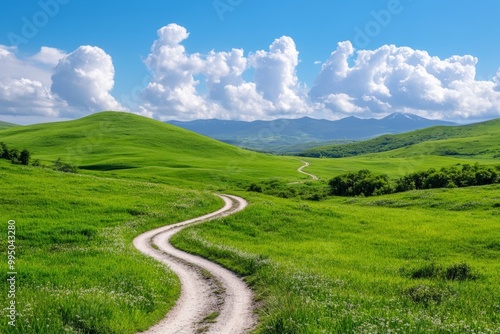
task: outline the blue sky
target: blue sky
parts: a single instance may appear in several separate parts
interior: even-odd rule
[[[0,15],[0,45],[9,53],[10,61],[35,67],[31,72],[46,71],[38,76],[11,72],[16,67],[4,60],[0,69],[9,74],[0,75],[0,83],[7,87],[0,97],[0,119],[17,120],[24,123],[45,119],[73,118],[113,106],[160,119],[176,118],[185,119],[214,117],[244,119],[311,116],[316,117],[337,118],[353,114],[360,117],[378,117],[393,111],[413,112],[429,117],[462,120],[499,117],[499,111],[495,78],[500,67],[500,2],[492,0],[481,1],[451,0],[435,1],[425,0],[315,1],[207,0],[147,1],[45,0],[33,1],[3,0]],[[355,71],[356,51],[371,50],[385,55],[387,66],[396,66],[389,58],[407,51],[383,49],[389,45],[424,51],[441,61],[454,56],[470,55],[477,58],[473,65],[467,60],[460,60],[446,71],[475,71],[475,83],[461,88],[445,86],[451,75],[436,74],[426,67],[426,71],[435,77],[424,83],[425,75],[411,85],[394,84],[394,72],[378,68],[373,59]],[[58,90],[50,80],[59,61],[86,45],[99,48],[85,51],[81,50],[64,66],[59,66],[60,78],[78,67],[83,55],[93,57],[91,62],[101,73],[93,80],[112,80],[96,84],[108,93],[100,103],[85,103],[85,98],[92,100],[94,91],[79,97],[69,98],[70,92]],[[199,54],[199,59],[190,59],[190,73],[177,83],[168,80],[175,75],[172,69],[146,63],[148,58],[160,57],[152,51],[152,44],[158,39],[157,30],[173,23],[185,30],[189,37],[183,38],[178,44],[185,48],[177,61]],[[238,75],[231,74],[232,95],[205,81],[211,74],[205,68],[210,51],[230,53],[233,48],[243,50],[244,65]],[[370,70],[383,73],[386,88],[365,91],[344,88],[356,79],[355,73]],[[354,52],[346,51],[351,72],[340,75],[334,62],[327,64],[330,56],[342,41],[350,41]],[[278,41],[277,47],[292,50],[287,59],[278,60],[268,47],[282,35],[292,39]],[[36,63],[31,60],[43,47],[60,50],[59,56]],[[15,102],[21,96],[25,102],[38,81],[45,88],[31,97],[47,99],[32,106]],[[194,89],[169,106],[179,82],[183,85],[184,92]],[[455,96],[476,93],[479,106],[459,100]],[[10,90],[26,77],[32,85],[15,94]],[[437,86],[446,90],[435,96],[429,96],[432,82],[436,78],[442,83]],[[59,87],[82,87],[77,78],[65,80]],[[255,104],[257,112],[234,110],[248,103]],[[416,67],[407,73],[408,79],[421,74]],[[325,79],[327,75],[346,76],[345,80]],[[123,101],[132,95],[137,96],[132,103]],[[286,77],[281,81],[272,80],[276,75]],[[326,87],[313,88],[320,80]],[[36,29],[26,32],[30,23]],[[265,81],[273,81],[276,87],[272,87]],[[375,104],[367,103],[368,99],[377,100]],[[421,96],[416,103],[411,96]],[[490,81],[491,87],[479,83]],[[262,78],[261,83],[254,76],[258,74]],[[483,108],[484,112],[473,112],[478,108]],[[411,93],[396,96],[400,91]],[[430,60],[421,58],[422,65]],[[300,101],[294,104],[286,102],[292,100]],[[220,75],[215,79],[219,85]],[[160,96],[160,91],[169,96]],[[92,85],[94,81],[83,81]]]

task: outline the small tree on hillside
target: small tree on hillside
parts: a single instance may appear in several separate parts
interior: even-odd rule
[[[25,165],[29,165],[31,155],[29,151],[27,149],[23,149],[25,150],[21,151],[19,159],[21,164]]]
[[[9,154],[11,162],[15,164],[19,164],[20,162],[20,154],[19,150],[14,148],[9,151]]]
[[[1,149],[1,153],[0,158],[10,160],[10,152],[7,145],[3,142],[0,143]]]

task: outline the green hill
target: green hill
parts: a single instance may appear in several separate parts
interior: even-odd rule
[[[161,122],[127,113],[104,112],[73,121],[10,128],[0,131],[0,139],[12,148],[29,149],[35,158],[48,165],[58,158],[80,166],[80,174],[61,173],[49,169],[17,165],[0,159],[0,178],[4,187],[0,202],[0,221],[16,220],[18,257],[20,283],[16,302],[20,307],[18,327],[12,331],[7,322],[0,324],[1,333],[137,333],[157,322],[175,302],[180,286],[171,273],[133,248],[132,238],[143,231],[210,212],[222,204],[212,193],[222,190],[245,197],[251,203],[244,212],[190,228],[173,240],[177,246],[217,261],[245,277],[260,300],[258,307],[260,327],[255,333],[296,333],[403,332],[420,333],[469,332],[494,333],[500,322],[498,315],[500,257],[500,189],[498,185],[471,188],[426,190],[366,198],[329,197],[302,201],[300,197],[282,198],[281,191],[288,193],[326,188],[324,181],[298,183],[293,181],[311,179],[295,170],[302,164],[298,157],[278,157],[240,149]],[[395,177],[410,172],[477,161],[488,164],[498,152],[498,125],[499,121],[457,128],[464,132],[452,138],[450,133],[385,152],[341,159],[306,159],[312,164],[306,170],[326,180],[338,174],[365,168]],[[271,188],[270,194],[244,191],[252,182]],[[441,150],[454,150],[462,155],[436,156]],[[0,238],[0,248],[7,249],[7,238]],[[6,305],[9,299],[4,293],[0,303]],[[408,138],[424,131],[411,133],[400,138]],[[1,270],[8,272],[6,260]]]
[[[250,181],[255,178],[281,177],[285,179],[296,180],[302,177],[295,169],[301,164],[298,158],[280,157],[252,152],[223,143],[165,123],[128,113],[116,112],[101,112],[77,120],[62,122],[32,125],[4,130],[0,131],[0,141],[4,141],[10,146],[30,149],[34,159],[39,159],[44,163],[50,163],[60,157],[64,162],[75,164],[81,169],[88,172],[103,172],[112,176],[131,177],[150,180],[172,181],[176,184],[208,181],[212,184],[234,183],[244,180]]]
[[[18,125],[11,123],[0,121],[0,130],[1,130],[13,127],[18,126]]]
[[[326,157],[335,158],[346,157],[391,151],[405,148],[390,156],[395,157],[422,155],[455,156],[489,158],[500,157],[500,119],[463,126],[447,127],[439,126],[397,135],[386,135],[365,141],[340,145],[332,145],[319,147],[307,150],[299,155],[311,157]]]

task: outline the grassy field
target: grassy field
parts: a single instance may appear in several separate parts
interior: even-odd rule
[[[321,180],[315,183],[295,170],[302,165],[300,157],[280,157],[243,150],[160,122],[125,113],[105,112],[74,121],[12,128],[0,131],[0,140],[12,147],[29,149],[34,157],[46,165],[59,158],[80,167],[79,175],[64,174],[41,168],[23,167],[0,161],[0,177],[3,186],[0,197],[1,221],[16,220],[17,231],[19,286],[18,296],[20,333],[133,333],[154,323],[171,307],[179,292],[177,280],[162,267],[138,253],[132,246],[132,239],[142,231],[206,213],[222,206],[213,193],[222,191],[244,196],[251,205],[242,213],[187,230],[174,241],[180,246],[207,256],[244,275],[258,295],[261,333],[500,333],[500,295],[498,291],[500,276],[500,190],[498,186],[414,192],[370,198],[332,198],[320,201],[304,201],[297,198],[283,199],[278,191],[272,196],[246,191],[252,183],[287,189],[325,188],[328,180],[339,174],[366,168],[396,178],[410,172],[465,163],[499,164],[493,154],[443,156],[436,153],[444,142],[430,141],[387,152],[340,159],[303,158],[312,164],[305,171],[318,175]],[[467,137],[447,139],[454,147],[463,146],[463,152],[474,148],[495,147],[495,139],[475,135],[474,146]],[[466,280],[449,279],[451,272],[463,273]],[[0,246],[6,250],[7,224]],[[1,323],[0,332],[8,332],[7,324]],[[7,302],[5,293],[0,298],[2,305]],[[5,261],[2,268],[7,273]]]
[[[319,203],[278,199],[263,195],[243,194],[251,203],[247,210],[238,215],[198,226],[184,231],[173,240],[177,246],[213,259],[244,275],[257,292],[264,305],[260,311],[261,323],[258,333],[500,333],[500,293],[498,287],[500,276],[500,186],[466,189],[423,191],[371,198],[333,199]],[[457,272],[464,276],[453,276]]]
[[[9,301],[5,284],[0,299],[1,333],[39,334],[50,333],[134,333],[147,328],[162,318],[173,305],[180,291],[177,278],[163,266],[139,253],[132,245],[132,239],[142,232],[158,226],[176,222],[215,210],[223,204],[219,199],[208,193],[179,189],[151,183],[105,179],[83,175],[71,175],[38,168],[16,166],[0,160],[0,179],[2,183],[0,220],[4,229],[0,239],[2,253],[6,259],[7,243],[7,221],[16,220],[17,321],[15,329],[8,325],[6,319],[8,312],[5,308]],[[0,266],[3,273],[9,272],[5,259]]]
[[[16,124],[0,121],[0,130],[5,129],[6,129],[17,126]]]
[[[0,140],[13,147],[28,148],[35,159],[39,159],[44,163],[50,163],[58,158],[66,162],[75,164],[84,172],[113,177],[145,180],[195,188],[205,187],[209,190],[214,190],[231,185],[237,187],[250,181],[274,177],[289,181],[308,178],[294,171],[301,165],[299,157],[278,157],[267,154],[261,154],[239,148],[160,122],[128,113],[104,112],[73,121],[44,124],[9,129],[0,132]]]
[[[335,158],[364,155],[373,153],[390,152],[388,156],[402,157],[427,155],[444,156],[459,156],[481,158],[500,158],[500,119],[463,126],[438,126],[396,135],[385,135],[370,140],[340,145],[331,145],[314,148],[305,151],[302,155],[310,157],[330,157]]]

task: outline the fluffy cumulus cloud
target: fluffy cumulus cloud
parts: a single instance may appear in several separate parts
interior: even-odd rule
[[[72,110],[85,114],[91,112],[106,110],[117,110],[122,109],[120,105],[109,93],[114,85],[114,68],[111,57],[98,47],[86,46],[81,46],[76,50],[62,58],[55,67],[52,79],[51,92],[65,101]]]
[[[294,41],[289,37],[281,37],[273,42],[268,51],[258,51],[246,58],[242,49],[234,49],[228,52],[211,52],[205,55],[187,53],[182,43],[188,38],[189,34],[185,28],[175,24],[171,24],[158,30],[158,38],[154,43],[150,53],[145,62],[152,75],[152,79],[143,92],[142,97],[141,113],[162,119],[173,118],[181,119],[217,117],[221,118],[244,119],[268,118],[274,115],[293,115],[310,112],[310,108],[304,98],[306,94],[300,86],[295,70],[299,60]],[[245,71],[251,68],[255,70],[255,82],[247,82],[242,77]],[[200,93],[204,84],[205,92]]]
[[[383,114],[396,111],[417,113],[423,116],[453,119],[475,119],[500,116],[499,78],[488,81],[479,81],[475,80],[477,59],[471,56],[454,56],[446,59],[430,56],[427,52],[391,45],[385,45],[375,50],[361,50],[356,53],[350,42],[341,42],[324,64],[310,92],[310,98],[335,113],[364,115]]]
[[[68,117],[77,117],[83,114],[109,109],[120,109],[120,105],[109,93],[113,86],[114,70],[110,56],[100,49],[95,47],[84,46],[69,54],[57,49],[43,46],[38,53],[30,57],[20,57],[16,48],[0,45],[0,115],[8,116],[14,121],[15,117],[34,116],[49,118]]]
[[[3,46],[0,45],[0,115],[17,116],[17,115],[28,116],[33,115],[51,117],[58,115],[58,100],[51,95],[50,90],[50,72],[46,67],[44,62],[40,63],[40,59],[44,58],[40,54],[35,55],[32,60],[23,60],[18,58],[16,49]],[[58,52],[55,48],[50,51]]]
[[[384,116],[393,112],[411,112],[425,117],[455,120],[479,120],[500,116],[500,69],[491,80],[476,80],[477,58],[469,55],[451,57],[444,59],[407,47],[385,45],[373,50],[355,50],[350,41],[340,42],[325,62],[314,63],[322,66],[311,88],[300,82],[296,70],[300,62],[299,53],[292,37],[285,36],[275,39],[266,50],[252,50],[247,53],[241,49],[211,51],[205,54],[189,53],[184,45],[190,34],[185,28],[176,24],[170,24],[161,28],[144,63],[150,72],[150,79],[143,85],[131,111],[162,120],[171,119],[217,118],[246,120],[301,117],[305,115],[335,119],[350,115],[365,117]],[[122,106],[112,95],[115,71],[111,56],[99,47],[83,46],[70,53],[44,46],[38,53],[29,57],[20,57],[17,48],[0,45],[0,116],[36,115],[42,117],[61,117],[72,118],[104,110],[124,110]]]
[[[267,100],[272,102],[275,110],[278,114],[295,113],[307,113],[311,110],[304,98],[306,94],[300,86],[296,73],[296,68],[299,63],[299,53],[292,38],[284,36],[272,42],[268,52],[264,51],[259,51],[250,57],[250,62],[255,71],[255,82],[257,90]]]
[[[185,28],[175,24],[171,24],[158,30],[158,38],[154,43],[150,53],[145,62],[152,75],[152,80],[147,86],[143,93],[143,99],[142,114],[158,116],[169,114],[176,116],[184,114],[189,114],[193,116],[200,115],[208,115],[210,111],[203,98],[198,95],[196,87],[200,82],[193,77],[201,72],[204,63],[199,54],[187,55],[184,47],[181,43],[188,38],[189,34]]]
[[[394,112],[409,112],[428,117],[458,120],[463,119],[478,119],[500,116],[500,72],[490,81],[479,81],[475,79],[477,58],[467,55],[441,59],[419,50],[391,45],[385,45],[375,50],[355,50],[350,41],[341,42],[322,67],[311,89],[307,89],[295,74],[299,61],[299,53],[292,38],[284,36],[275,40],[267,50],[260,50],[247,55],[240,49],[223,52],[212,51],[208,54],[188,54],[182,44],[189,36],[187,29],[175,24],[171,24],[160,29],[146,62],[153,78],[143,93],[142,113],[156,118],[165,119],[171,118],[184,119],[213,117],[250,120],[309,115],[336,118],[354,114],[363,117],[381,116]],[[251,69],[255,75],[251,81],[245,81],[242,74]]]

